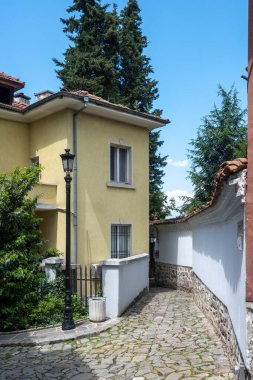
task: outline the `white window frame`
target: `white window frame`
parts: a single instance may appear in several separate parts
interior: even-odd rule
[[[108,185],[112,184],[111,185],[115,184],[121,186],[127,186],[132,185],[132,146],[116,143],[111,142],[109,145],[109,180]],[[126,151],[127,156],[126,163],[126,181],[120,181],[120,149],[125,149]],[[116,150],[116,178],[114,179],[111,178],[111,164],[112,166],[111,157],[111,148],[115,148]]]
[[[129,257],[131,256],[132,248],[132,225],[128,223],[124,224],[118,223],[112,223],[110,227],[110,257],[114,259],[117,259]],[[128,248],[127,252],[123,254],[124,255],[120,257],[120,237],[119,228],[121,227],[127,227],[129,228],[128,233],[127,242]],[[117,257],[113,256],[112,247],[113,246],[112,241],[112,228],[114,227],[118,227],[116,245],[117,245],[116,250],[116,256]]]

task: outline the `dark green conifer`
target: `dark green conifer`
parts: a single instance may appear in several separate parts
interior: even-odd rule
[[[64,55],[64,62],[54,61],[61,69],[57,70],[58,77],[62,80],[64,86],[74,89],[87,90],[112,102],[119,103],[142,112],[151,112],[153,103],[158,96],[157,82],[149,77],[154,72],[149,59],[143,52],[147,45],[147,38],[142,35],[140,9],[136,0],[129,0],[126,6],[118,17],[115,4],[111,13],[107,9],[108,5],[101,6],[100,0],[73,0],[73,5],[68,8],[68,12],[74,15],[67,19],[62,21],[65,25],[64,31],[73,43],[66,51]],[[150,132],[150,215],[152,219],[165,217],[168,208],[165,195],[162,191],[162,178],[164,174],[163,168],[166,164],[166,157],[162,158],[158,151],[163,142],[159,140],[159,132]]]
[[[141,25],[142,21],[140,14],[140,9],[136,0],[129,0],[126,6],[121,13],[120,47],[120,58],[121,62],[120,69],[120,91],[121,101],[130,108],[138,110],[142,112],[150,112],[154,100],[158,98],[157,82],[149,77],[153,73],[153,69],[150,63],[150,59],[142,52],[147,46],[147,38],[142,35]]]
[[[162,189],[164,172],[163,168],[167,165],[167,156],[162,156],[159,152],[159,148],[163,145],[163,141],[160,138],[160,131],[150,132],[149,155],[149,208],[150,220],[162,219],[170,214],[171,203],[170,206],[167,201],[167,196],[163,193]]]
[[[73,5],[66,10],[72,14],[68,19],[60,19],[65,26],[63,30],[65,32],[72,43],[64,54],[64,63],[54,59],[56,65],[61,68],[56,71],[58,76],[62,81],[64,86],[74,89],[86,90],[111,101],[118,101],[118,85],[117,81],[118,71],[118,32],[119,22],[115,6],[112,12],[107,11],[108,5],[101,6],[100,0],[73,0]]]
[[[121,102],[130,108],[138,110],[142,112],[151,112],[153,103],[158,97],[157,81],[152,79],[150,76],[153,72],[153,68],[150,64],[150,59],[144,54],[144,50],[147,46],[147,38],[143,36],[141,27],[142,21],[140,14],[140,9],[136,0],[129,0],[126,6],[121,13],[120,48],[120,92]],[[163,169],[166,165],[166,157],[162,157],[159,151],[159,147],[164,143],[160,139],[160,131],[150,133],[149,162],[150,160],[149,193],[150,220],[157,219],[166,217],[169,213],[169,208],[166,196],[162,190],[164,171]]]
[[[213,108],[208,115],[203,118],[200,126],[197,132],[197,137],[190,142],[191,147],[188,156],[191,161],[191,167],[189,173],[189,177],[194,187],[194,198],[185,197],[183,206],[180,211],[182,215],[190,213],[202,205],[210,199],[212,193],[215,175],[223,161],[232,160],[239,157],[246,157],[247,153],[247,131],[245,118],[247,110],[241,109],[237,90],[232,86],[229,90],[225,90],[221,85],[218,90],[218,95],[220,98],[220,105]]]

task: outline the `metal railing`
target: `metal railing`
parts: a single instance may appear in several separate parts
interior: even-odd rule
[[[96,267],[92,266],[88,267],[86,266],[82,267],[80,264],[74,265],[72,263],[71,270],[71,274],[72,292],[77,293],[80,297],[84,305],[88,308],[88,302],[89,298],[95,297],[102,296],[102,271],[100,267]]]

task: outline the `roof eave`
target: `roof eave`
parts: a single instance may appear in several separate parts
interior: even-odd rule
[[[24,109],[18,109],[9,105],[0,104],[0,116],[1,114],[1,110],[3,110],[8,119],[12,119],[25,122],[32,122],[37,120],[42,117],[42,111],[44,111],[43,116],[57,112],[61,109],[65,109],[68,107],[75,110],[80,109],[80,102],[83,102],[83,97],[79,95],[70,93],[64,91],[53,94],[30,105]],[[122,121],[151,130],[157,128],[163,127],[171,121],[151,115],[142,113],[134,110],[95,99],[89,98],[89,102],[85,111],[87,113]]]

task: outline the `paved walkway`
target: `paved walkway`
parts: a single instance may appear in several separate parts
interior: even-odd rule
[[[194,303],[191,296],[185,293],[158,288],[154,289],[127,312],[120,323],[96,336],[87,337],[73,341],[46,345],[6,347],[0,347],[0,380],[34,380],[41,379],[50,380],[57,379],[90,380],[95,379],[100,380],[109,379],[120,380],[127,379],[145,380],[152,379],[156,380],[163,379],[169,380],[188,379],[208,379],[212,380],[235,379],[219,339],[215,335],[212,328]]]
[[[77,323],[75,329],[67,331],[63,331],[60,325],[52,327],[46,328],[41,328],[22,331],[16,332],[0,333],[0,347],[13,346],[21,345],[24,346],[32,346],[50,344],[73,340],[81,339],[82,338],[96,335],[114,326],[120,322],[122,318],[112,318],[101,323],[97,323],[91,322],[88,319],[82,322]]]

